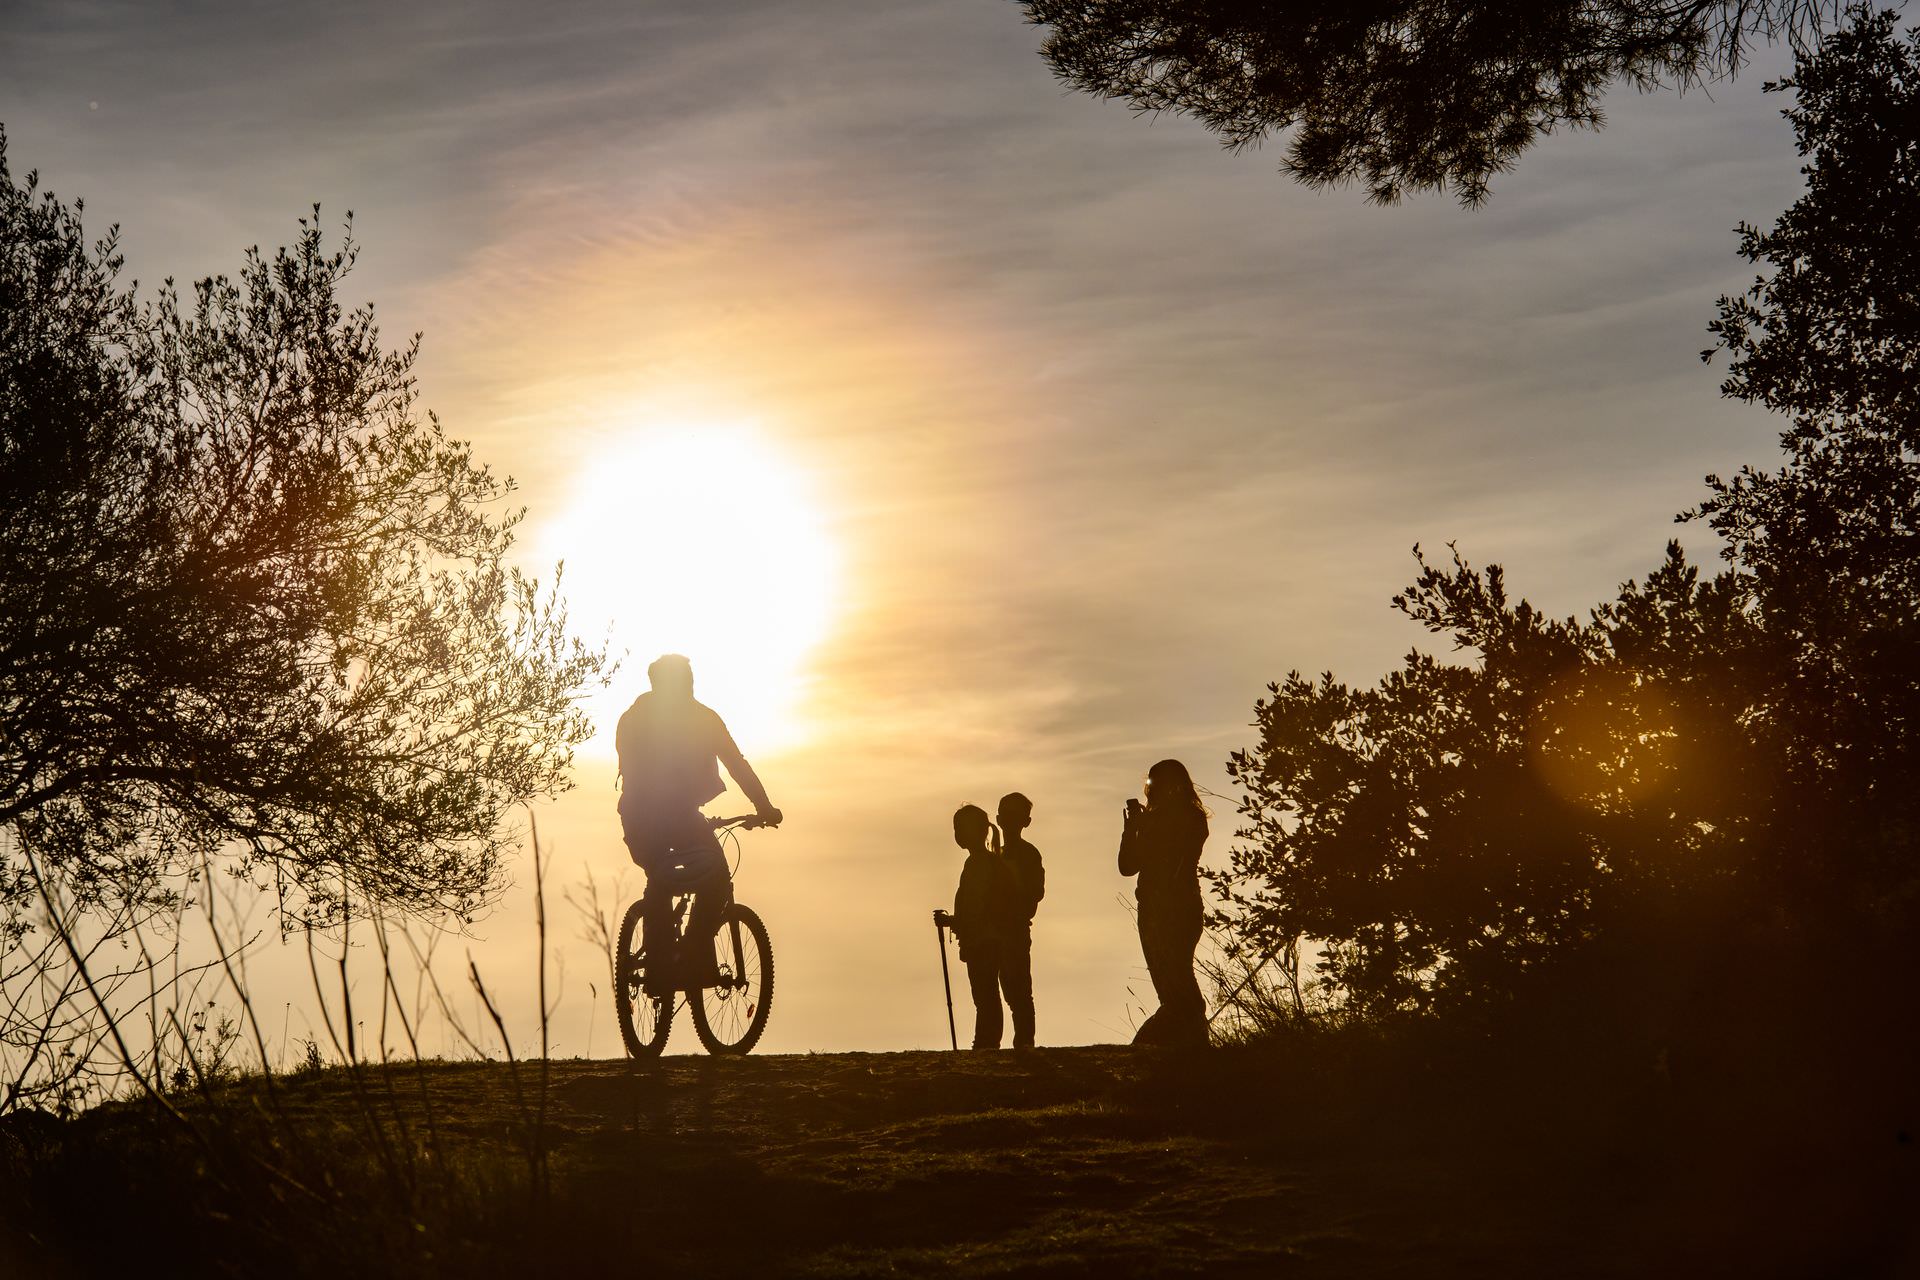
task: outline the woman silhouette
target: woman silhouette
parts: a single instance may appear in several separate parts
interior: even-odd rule
[[[1203,1046],[1208,1042],[1205,1005],[1193,973],[1193,957],[1202,930],[1204,913],[1198,877],[1198,861],[1209,832],[1207,815],[1184,764],[1171,758],[1152,765],[1144,787],[1145,802],[1129,799],[1118,857],[1120,874],[1137,877],[1137,920],[1143,953],[1160,1004],[1135,1033],[1134,1044]]]

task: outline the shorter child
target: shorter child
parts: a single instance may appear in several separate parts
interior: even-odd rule
[[[953,818],[954,842],[967,851],[952,913],[936,913],[936,921],[953,930],[960,945],[960,957],[967,967],[969,985],[976,1010],[974,1050],[999,1048],[1003,1025],[999,978],[1002,953],[1009,941],[1005,936],[1015,889],[1002,855],[990,844],[992,827],[986,811],[970,803],[957,810]]]

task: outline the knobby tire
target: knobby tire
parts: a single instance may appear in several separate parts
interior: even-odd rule
[[[627,1053],[634,1058],[653,1058],[662,1053],[671,1028],[675,999],[672,993],[664,998],[649,997],[642,988],[646,959],[639,949],[643,903],[636,901],[629,906],[623,919],[617,944],[614,996],[618,1024]]]
[[[720,948],[720,959],[729,971],[733,968],[732,927],[739,927],[744,966],[749,979],[746,989],[707,988],[689,994],[689,1007],[697,1037],[709,1053],[717,1055],[743,1055],[751,1051],[764,1033],[770,1014],[774,988],[774,960],[768,931],[758,915],[751,909],[734,902],[722,914],[714,945]],[[744,1016],[744,1031],[735,1031]]]

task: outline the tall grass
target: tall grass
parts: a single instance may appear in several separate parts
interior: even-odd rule
[[[364,908],[326,937],[309,928],[300,939],[320,1028],[291,1069],[275,1054],[247,978],[247,956],[258,935],[236,932],[237,907],[219,895],[204,863],[197,888],[167,899],[168,917],[83,931],[86,914],[45,886],[40,939],[16,957],[18,971],[0,1014],[40,1014],[41,1028],[13,1056],[13,1086],[0,1113],[0,1259],[17,1256],[44,1269],[115,1269],[140,1262],[135,1240],[162,1241],[188,1224],[224,1239],[213,1255],[239,1274],[257,1274],[264,1258],[282,1275],[352,1268],[437,1270],[461,1261],[485,1265],[478,1241],[542,1231],[551,1197],[549,944],[545,889],[550,859],[535,830],[531,832],[538,973],[539,1058],[536,1068],[516,1053],[504,1013],[470,954],[463,975],[492,1035],[462,1016],[438,974],[434,953],[447,934]],[[510,1079],[509,1143],[499,1144],[495,1125],[450,1112],[449,1083],[464,1068],[426,1053],[419,1032],[425,1016],[437,1016],[475,1059],[491,1059],[489,1039],[497,1036]],[[348,953],[368,939],[378,960],[378,1010],[356,1006]],[[184,964],[179,939],[191,908],[213,954],[201,964]],[[101,1233],[89,1221],[102,1188],[124,1188],[112,1233]],[[69,1121],[52,1127],[34,1118],[50,1111]],[[413,968],[414,999],[403,994],[406,967]],[[103,964],[103,955],[123,950],[125,962]]]

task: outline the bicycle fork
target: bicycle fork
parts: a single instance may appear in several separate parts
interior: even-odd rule
[[[741,936],[741,927],[738,919],[736,915],[729,919],[726,927],[731,946],[732,967],[730,977],[723,975],[722,985],[738,988],[745,985],[744,964],[744,954]]]

